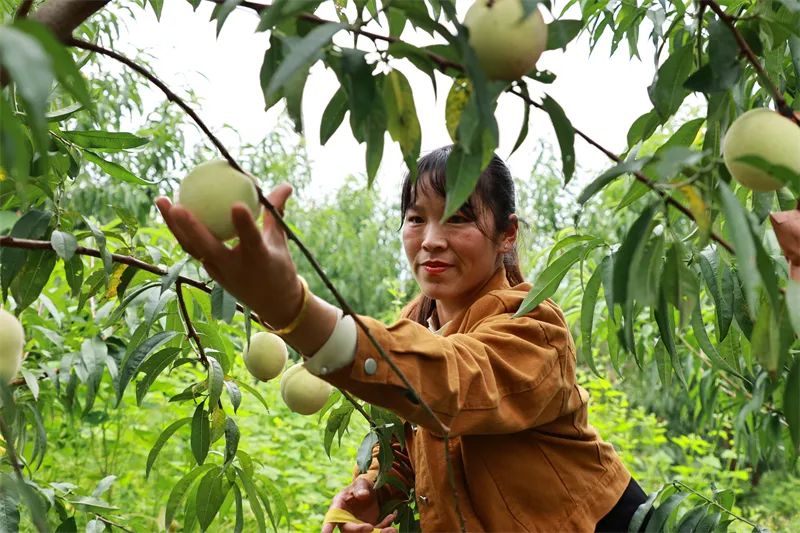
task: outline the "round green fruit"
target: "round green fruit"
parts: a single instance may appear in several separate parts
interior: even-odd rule
[[[786,167],[800,174],[800,127],[789,119],[774,111],[764,108],[757,108],[746,112],[737,118],[727,130],[723,144],[723,158],[726,166],[733,177],[743,186],[756,191],[774,191],[782,188],[784,184],[763,170],[737,159],[744,156],[757,156],[772,164]]]
[[[214,236],[223,241],[233,238],[236,234],[232,219],[231,209],[235,202],[243,202],[257,219],[259,211],[259,200],[255,180],[251,177],[234,169],[226,160],[213,160],[196,166],[181,182],[178,195],[178,203],[192,213],[199,221],[205,225]]]
[[[24,331],[20,322],[14,315],[0,308],[0,378],[9,383],[17,374],[21,365],[25,340]]]
[[[332,388],[330,384],[308,372],[302,363],[298,363],[286,370],[281,379],[281,395],[286,405],[294,412],[305,415],[310,415],[315,413],[323,407],[329,398]]]
[[[538,8],[525,19],[521,0],[477,0],[465,15],[464,24],[469,30],[469,41],[476,54],[482,68],[489,79],[510,81],[518,79],[532,70],[547,44],[547,27]]]
[[[243,358],[246,368],[253,376],[262,381],[267,381],[279,375],[286,363],[288,356],[288,351],[285,343],[282,338],[272,333],[266,332],[259,332],[251,336],[249,348],[245,353]]]

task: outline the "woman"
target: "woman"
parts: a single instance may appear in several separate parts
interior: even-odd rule
[[[517,223],[512,176],[496,155],[479,180],[475,192],[456,214],[444,222],[446,161],[451,147],[444,147],[420,159],[416,184],[407,175],[402,188],[403,244],[421,294],[404,309],[402,319],[390,327],[368,317],[360,317],[442,423],[450,427],[450,452],[461,513],[468,531],[624,531],[645,496],[613,450],[587,422],[588,393],[576,384],[574,344],[560,309],[549,299],[521,318],[511,318],[532,286],[522,281],[516,253]],[[230,251],[185,211],[161,197],[157,202],[164,218],[186,251],[200,259],[211,276],[269,323],[280,327],[283,338],[308,358],[306,366],[327,381],[367,401],[391,409],[406,421],[407,453],[393,465],[395,473],[413,483],[423,531],[455,531],[461,528],[448,477],[438,422],[430,418],[354,322],[335,307],[309,293],[297,277],[283,232],[268,214],[261,233],[244,206],[235,206],[232,214],[241,243]],[[393,515],[379,517],[379,504],[391,495],[387,486],[374,490],[377,460],[371,469],[335,496],[331,507],[344,509],[368,524],[338,523],[342,531],[371,531],[375,526],[390,532]],[[281,211],[292,189],[281,184],[268,198]],[[332,531],[335,524],[326,524],[322,531]]]

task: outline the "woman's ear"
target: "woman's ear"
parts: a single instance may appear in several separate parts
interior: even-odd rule
[[[509,252],[513,249],[517,239],[519,223],[517,215],[512,213],[509,217],[509,222],[507,227],[503,232],[501,238],[501,251],[505,253]]]

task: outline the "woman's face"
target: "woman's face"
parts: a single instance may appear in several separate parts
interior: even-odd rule
[[[516,238],[516,224],[511,224],[509,229],[494,241],[488,236],[496,236],[496,229],[492,214],[478,203],[476,210],[479,214],[478,224],[465,218],[458,212],[445,222],[441,221],[445,205],[445,199],[422,185],[417,191],[415,201],[409,207],[405,215],[403,225],[403,240],[405,252],[415,278],[424,294],[437,301],[437,307],[441,320],[443,311],[448,315],[444,320],[449,320],[456,313],[471,304],[478,292],[496,271],[500,264],[502,254],[510,250]]]

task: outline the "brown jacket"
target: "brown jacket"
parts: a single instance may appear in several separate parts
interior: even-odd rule
[[[388,327],[370,317],[359,317],[443,423],[451,427],[450,452],[461,510],[468,531],[594,531],[597,522],[615,505],[631,478],[610,444],[603,442],[594,428],[587,423],[588,393],[576,383],[574,344],[561,311],[550,299],[521,318],[511,318],[532,286],[527,282],[511,288],[502,267],[487,283],[475,303],[448,323],[439,336],[413,320],[403,319]],[[435,423],[409,398],[402,383],[359,328],[355,362],[324,377],[329,382],[369,402],[389,409],[419,428],[412,432],[407,423],[408,449],[423,531],[459,531],[459,523],[447,474],[444,447]]]

